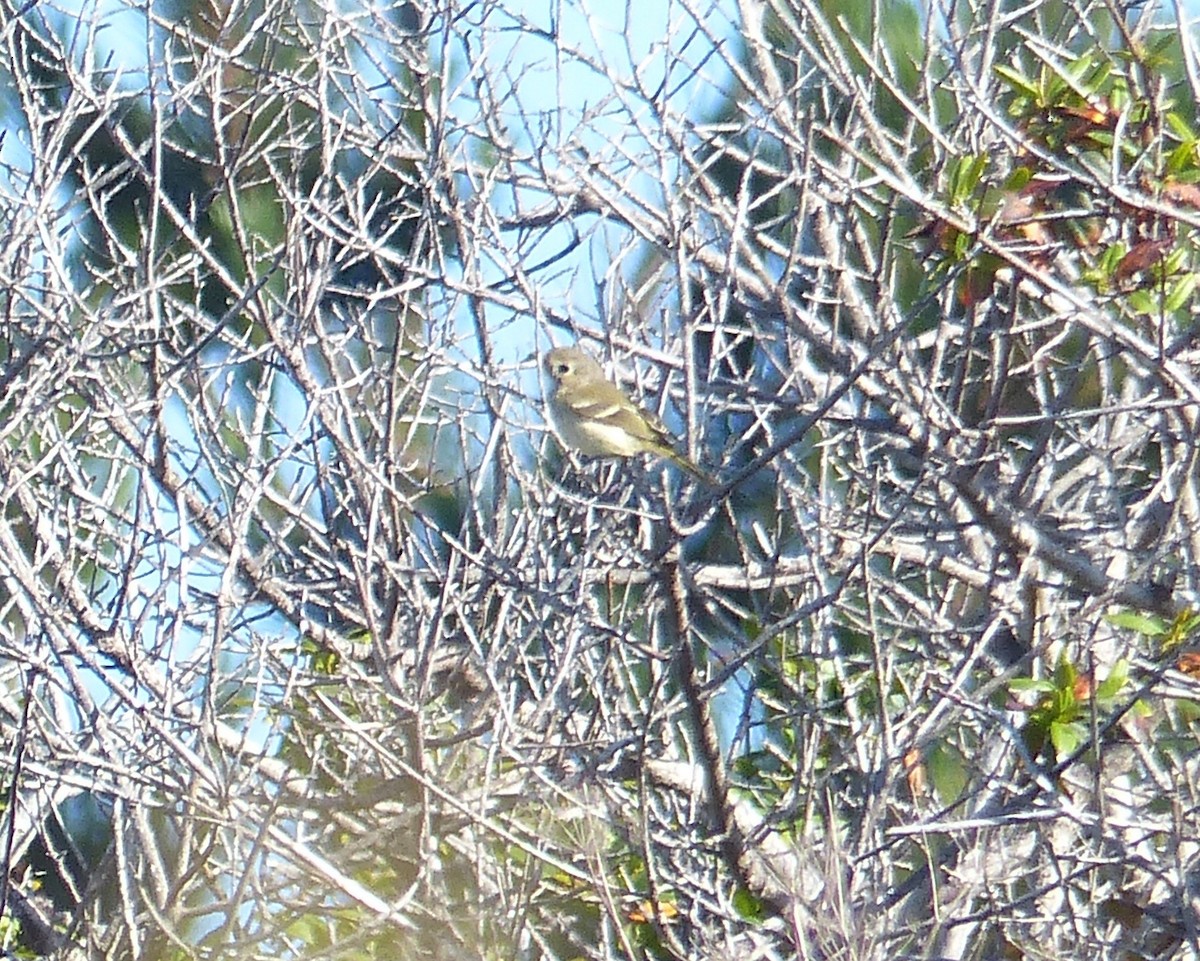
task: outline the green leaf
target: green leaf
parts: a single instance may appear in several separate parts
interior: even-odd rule
[[[739,887],[733,894],[732,903],[735,910],[742,919],[757,924],[762,923],[766,917],[766,913],[762,901],[746,889]]]
[[[1146,615],[1130,609],[1127,609],[1104,615],[1104,620],[1114,626],[1131,630],[1150,638],[1158,637],[1166,634],[1169,626],[1163,618],[1155,615]]]
[[[1128,305],[1130,310],[1137,314],[1156,316],[1160,311],[1156,298],[1147,290],[1135,290],[1128,297]]]
[[[1091,53],[1087,53],[1065,65],[1064,74],[1068,76],[1075,81],[1081,81],[1095,65],[1095,60]]]
[[[1129,90],[1124,78],[1118,78],[1114,83],[1108,94],[1110,109],[1116,114],[1122,113],[1129,104],[1131,100]]]
[[[970,768],[961,753],[951,746],[943,743],[935,743],[926,756],[925,761],[930,783],[942,804],[950,804],[962,796],[970,782]]]
[[[1167,124],[1178,139],[1186,143],[1193,143],[1198,139],[1183,116],[1177,112],[1173,111],[1167,114],[1165,119]]]
[[[1168,174],[1181,175],[1195,166],[1197,157],[1197,145],[1195,141],[1188,141],[1179,145],[1167,154],[1166,169]]]
[[[1055,687],[1061,690],[1072,690],[1078,676],[1078,672],[1074,664],[1063,654],[1055,667],[1054,678]]]
[[[1113,665],[1112,669],[1103,682],[1098,685],[1095,692],[1095,700],[1100,701],[1113,699],[1122,691],[1128,681],[1129,671],[1128,662],[1122,659]]]
[[[998,65],[994,68],[996,73],[1010,85],[1015,90],[1031,98],[1035,103],[1040,102],[1041,90],[1036,83],[1015,69],[1002,65]]]
[[[1023,678],[1016,678],[1009,682],[1009,686],[1010,690],[1020,692],[1032,691],[1043,693],[1049,693],[1055,690],[1055,684],[1051,681],[1047,679]]]
[[[1061,758],[1075,752],[1084,741],[1087,735],[1082,725],[1075,722],[1060,723],[1055,722],[1050,725],[1050,739],[1055,751],[1056,757]]]
[[[1197,276],[1193,274],[1188,274],[1171,286],[1164,307],[1167,313],[1173,313],[1181,309],[1191,298],[1196,286]]]
[[[1104,252],[1099,259],[1097,266],[1104,270],[1105,274],[1110,277],[1116,269],[1120,262],[1128,252],[1127,246],[1123,243],[1116,243],[1106,248]]]
[[[950,206],[955,207],[966,205],[974,194],[988,163],[988,156],[985,154],[962,156],[955,164],[951,174],[950,183]]]
[[[1200,625],[1200,612],[1190,608],[1180,612],[1166,630],[1160,640],[1160,650],[1162,654],[1167,654],[1189,641],[1193,633]]]
[[[1093,145],[1107,148],[1111,148],[1115,141],[1113,134],[1109,131],[1098,128],[1094,128],[1089,131],[1087,138]],[[1130,156],[1134,155],[1138,151],[1136,145],[1124,139],[1121,143],[1122,152]]]
[[[1083,88],[1089,93],[1096,93],[1101,91],[1105,87],[1112,72],[1112,63],[1107,60],[1100,60],[1097,68],[1088,79]]]
[[[1169,254],[1164,258],[1160,269],[1159,276],[1169,277],[1177,273],[1183,269],[1189,255],[1187,250],[1183,246],[1178,246],[1173,248]]]
[[[1016,193],[1023,189],[1033,178],[1033,171],[1028,167],[1023,166],[1015,168],[1004,181],[1004,191]]]

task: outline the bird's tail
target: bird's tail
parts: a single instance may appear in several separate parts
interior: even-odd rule
[[[668,458],[679,467],[707,486],[712,487],[719,486],[717,480],[684,455],[671,449],[667,454]]]

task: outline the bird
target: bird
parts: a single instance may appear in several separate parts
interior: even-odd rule
[[[583,350],[572,346],[551,349],[544,357],[544,367],[554,387],[546,400],[549,418],[557,434],[567,448],[589,457],[626,458],[643,452],[665,458],[706,484],[715,485],[713,478],[674,447],[675,440],[657,416],[637,405],[618,386],[607,379],[599,362]]]

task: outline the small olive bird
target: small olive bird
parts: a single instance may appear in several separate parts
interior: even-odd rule
[[[589,457],[629,457],[643,452],[666,458],[706,484],[715,485],[715,481],[692,461],[675,449],[674,440],[658,417],[638,406],[616,385],[607,379],[599,362],[582,350],[570,346],[549,350],[544,359],[545,369],[554,385],[547,402],[549,417],[558,435],[566,447]]]

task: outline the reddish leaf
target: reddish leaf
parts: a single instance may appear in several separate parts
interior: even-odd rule
[[[1177,669],[1193,678],[1200,679],[1200,653],[1192,652],[1187,652],[1182,654],[1178,657],[1176,665]]]
[[[1114,273],[1114,280],[1118,282],[1125,280],[1159,262],[1171,248],[1172,242],[1168,240],[1147,240],[1139,242],[1121,259]]]
[[[1162,194],[1164,200],[1182,206],[1200,209],[1200,185],[1171,182],[1164,186]]]
[[[1119,115],[1106,105],[1102,106],[1093,104],[1087,104],[1079,107],[1065,106],[1059,108],[1061,113],[1087,123],[1092,126],[1098,126],[1111,127],[1115,125]]]
[[[927,773],[920,750],[916,748],[912,748],[904,754],[903,760],[908,786],[913,797],[917,798],[925,795],[927,788]]]

